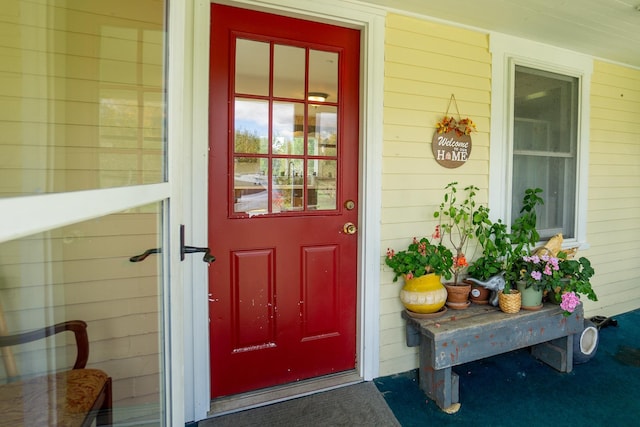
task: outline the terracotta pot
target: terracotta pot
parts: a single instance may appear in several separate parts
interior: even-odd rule
[[[447,294],[448,294],[446,303],[447,307],[454,309],[465,309],[470,305],[469,296],[471,289],[471,285],[463,283],[461,284],[456,284],[448,283],[444,285],[447,290]]]
[[[502,311],[506,313],[519,313],[521,306],[521,295],[519,291],[511,289],[509,294],[502,291],[499,292],[499,306]]]
[[[408,280],[405,280],[405,284],[400,293],[400,299],[407,310],[417,313],[434,313],[439,311],[445,304],[447,297],[447,292],[440,280],[440,276],[433,274],[428,274]]]

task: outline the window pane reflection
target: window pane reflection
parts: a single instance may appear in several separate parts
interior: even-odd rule
[[[276,97],[302,99],[304,98],[305,69],[305,50],[302,48],[280,45],[274,45],[274,68],[273,95]]]
[[[319,210],[333,210],[337,208],[337,162],[334,160],[310,160],[308,163],[308,170],[309,176],[307,189],[308,195],[308,202],[309,208]]]
[[[309,107],[308,146],[308,151],[310,155],[333,156],[337,156],[337,107],[320,105],[312,105]]]
[[[234,126],[235,130],[234,141],[234,151],[238,153],[255,154],[268,152],[268,113],[269,105],[267,101],[260,101],[244,99],[235,99],[235,113]]]
[[[234,123],[233,152],[229,153],[234,166],[234,182],[229,194],[233,194],[233,214],[259,215],[337,209],[337,164],[339,149],[337,121],[338,113],[338,53],[286,45],[273,42],[267,43],[236,38],[236,80],[233,117]]]
[[[273,180],[274,194],[277,193],[277,197],[274,197],[273,206],[275,211],[283,212],[287,211],[302,210],[304,205],[304,197],[303,193],[304,185],[304,164],[302,159],[273,159]]]
[[[309,54],[309,92],[320,92],[328,94],[327,102],[338,102],[338,53],[327,52],[310,49]]]
[[[243,39],[236,39],[236,52],[235,89],[236,93],[266,96],[269,94],[269,51],[270,47],[268,43],[254,41]]]
[[[130,263],[129,257],[161,245],[160,222],[162,207],[157,204],[80,223],[0,244],[0,314],[9,334],[33,330],[70,320],[82,320],[88,324],[89,350],[87,368],[103,370],[113,380],[113,422],[121,425],[134,423],[159,425],[163,414],[162,330],[161,257],[151,255],[142,263]],[[11,354],[3,352],[0,364],[0,391],[4,384],[66,371],[72,367],[76,354],[75,340],[64,332],[48,339],[11,348]],[[47,425],[35,422],[47,406],[33,403],[53,400],[54,396],[47,394],[46,383],[23,382],[22,393],[25,399],[8,414],[3,412],[2,420],[6,422],[9,416],[16,417],[14,425]],[[64,415],[60,410],[44,420],[58,419],[63,426]],[[16,376],[7,363],[10,357],[15,362]],[[40,396],[38,401],[29,400],[34,396]]]
[[[51,0],[47,2],[28,3],[30,13],[7,13],[0,24],[0,33],[9,34],[0,53],[0,63],[6,64],[0,84],[0,135],[0,197],[94,189],[162,182],[166,179],[163,159],[165,148],[164,126],[165,118],[164,83],[165,1],[146,0],[123,2],[107,10],[102,2],[76,2],[71,9],[64,0]],[[40,19],[55,12],[55,19]]]
[[[234,212],[261,213],[266,213],[268,209],[268,162],[266,158],[244,157],[236,157],[234,163]]]
[[[304,116],[304,105],[301,103],[295,103],[273,102],[273,129],[272,152],[275,154],[283,154],[300,155],[304,154],[304,140],[303,136]]]
[[[541,239],[546,239],[561,232],[565,238],[572,238],[575,234],[575,200],[577,176],[578,94],[579,78],[516,65],[514,92],[513,154],[512,213],[514,219],[519,213],[522,202],[522,196],[527,188],[542,188],[545,202],[537,211],[537,228]]]

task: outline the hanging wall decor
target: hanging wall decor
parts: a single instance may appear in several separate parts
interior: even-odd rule
[[[461,119],[456,100],[454,95],[452,94],[446,111],[443,120],[437,123],[435,132],[432,141],[432,150],[436,161],[441,165],[448,168],[456,168],[464,164],[469,158],[471,152],[472,144],[470,133],[476,131],[476,127],[470,118]],[[459,119],[449,116],[449,109],[453,101]]]

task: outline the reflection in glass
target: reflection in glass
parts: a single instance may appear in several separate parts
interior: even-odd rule
[[[278,158],[273,160],[272,164],[273,184],[274,197],[272,202],[273,212],[281,212],[297,210],[302,210],[304,206],[304,196],[303,192],[304,184],[304,164],[302,159],[287,159]]]
[[[337,107],[322,105],[310,105],[308,111],[308,151],[309,155],[330,156],[337,156]]]
[[[0,244],[0,315],[9,333],[24,332],[70,320],[82,320],[88,323],[89,357],[87,368],[102,370],[113,379],[113,416],[115,425],[158,425],[163,411],[162,385],[164,381],[162,345],[162,258],[154,255],[139,263],[129,263],[129,257],[161,245],[160,223],[162,206],[154,204],[130,211],[110,215]],[[16,380],[68,370],[73,364],[76,354],[75,341],[64,333],[47,340],[16,347],[10,351],[19,376]],[[40,395],[39,403],[46,401],[48,392],[33,381],[22,387],[24,399],[11,414],[22,419],[13,425],[47,425],[33,422],[38,410],[48,405],[33,406],[28,396]],[[7,382],[7,354],[3,352],[0,362],[0,387]],[[4,412],[0,418],[5,422],[8,415]],[[63,416],[58,412],[52,419]]]
[[[234,135],[234,149],[235,153],[257,154],[263,154],[268,152],[268,111],[269,105],[267,101],[243,99],[236,98],[235,102]]]
[[[300,103],[273,102],[273,121],[272,125],[273,129],[272,150],[273,154],[279,154],[300,155],[304,154],[304,139],[302,130],[304,125],[304,104]]]
[[[320,51],[311,49],[309,52],[309,92],[323,92],[329,94],[327,101],[336,103],[338,100],[338,53]]]
[[[514,91],[513,154],[512,217],[518,215],[521,208],[522,195],[527,188],[542,188],[546,204],[539,209],[537,217],[537,229],[541,238],[546,239],[561,232],[565,238],[573,238],[575,231],[575,195],[577,171],[578,100],[579,78],[526,67],[516,66]]]
[[[243,39],[236,39],[235,93],[267,96],[269,93],[269,44],[267,43]]]
[[[253,213],[268,213],[268,162],[266,158],[246,157],[236,157],[234,160],[234,212],[238,213],[242,212]]]
[[[304,99],[305,70],[305,49],[296,47],[281,45],[275,45],[274,50],[274,67],[273,96],[284,98]]]
[[[161,182],[165,179],[163,156],[165,148],[163,129],[165,120],[164,80],[165,18],[163,1],[147,0],[120,3],[107,11],[101,2],[78,2],[70,9],[65,0],[50,0],[45,3],[33,3],[33,13],[6,13],[0,25],[0,34],[12,34],[3,43],[0,62],[5,65],[0,83],[0,101],[4,107],[0,112],[3,140],[0,145],[0,197],[106,188]],[[55,11],[55,19],[42,20],[40,15]],[[22,5],[26,2],[8,2]]]
[[[324,210],[335,210],[337,207],[337,164],[335,160],[309,160],[307,168],[307,197],[309,209]]]
[[[238,214],[270,214],[337,209],[337,171],[338,139],[337,119],[338,113],[338,54],[275,43],[271,46],[267,43],[238,39],[236,61],[236,90],[234,118],[234,149],[232,154],[234,165],[234,212]],[[328,94],[327,102],[304,99],[306,93],[320,92]],[[282,98],[300,100],[295,102],[282,101]],[[250,99],[243,94],[253,95]],[[270,57],[270,47],[274,53]],[[273,90],[269,94],[270,83]]]

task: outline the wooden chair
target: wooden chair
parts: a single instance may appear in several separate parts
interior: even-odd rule
[[[66,426],[91,426],[95,418],[97,426],[112,425],[112,386],[111,379],[105,372],[95,369],[85,369],[89,354],[89,345],[85,321],[73,320],[29,332],[12,335],[0,336],[0,347],[3,351],[5,364],[8,374],[12,375],[10,367],[11,361],[7,356],[8,347],[39,340],[68,330],[74,333],[77,349],[77,356],[72,370],[22,379],[9,377],[10,382],[0,385],[0,426]]]

